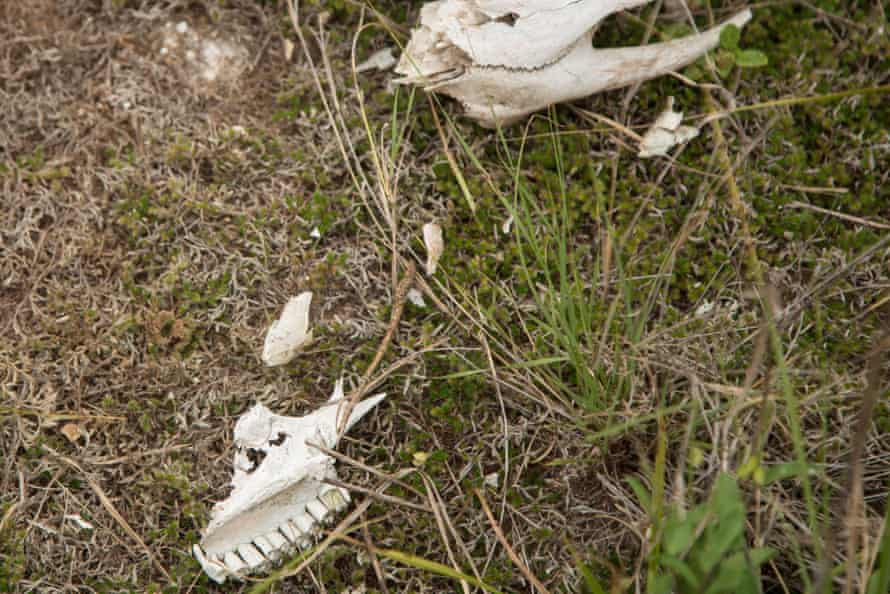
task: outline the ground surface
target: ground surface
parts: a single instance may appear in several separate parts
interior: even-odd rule
[[[253,586],[212,585],[189,554],[215,502],[227,496],[233,421],[258,400],[282,414],[302,414],[324,400],[341,374],[354,385],[367,368],[388,326],[394,288],[392,251],[423,264],[421,225],[435,219],[444,229],[446,249],[435,278],[424,277],[426,308],[409,303],[382,367],[390,398],[340,446],[346,455],[387,474],[413,469],[386,501],[375,501],[349,533],[360,543],[336,542],[299,574],[271,584],[273,591],[461,591],[460,583],[416,561],[367,554],[363,542],[452,567],[501,591],[530,592],[531,586],[498,540],[480,502],[480,493],[519,559],[551,592],[635,587],[677,571],[666,559],[671,552],[690,563],[735,496],[742,510],[737,547],[770,547],[775,554],[761,569],[764,589],[789,592],[809,590],[834,558],[836,582],[855,586],[868,580],[885,510],[890,452],[887,357],[871,356],[890,320],[890,97],[856,93],[817,104],[797,99],[890,84],[890,24],[882,2],[758,2],[741,42],[768,55],[768,67],[713,72],[704,61],[683,72],[698,88],[670,77],[558,108],[499,136],[460,119],[453,102],[429,103],[423,95],[393,97],[384,72],[360,75],[367,134],[349,56],[363,11],[351,2],[309,3],[300,15],[333,120],[283,7],[272,2],[40,1],[0,5],[0,592],[239,591]],[[711,124],[674,159],[638,160],[632,138],[600,115],[640,132],[671,95],[691,119],[734,106],[759,106]],[[265,369],[259,358],[264,332],[289,296],[312,289],[316,343],[287,367]],[[643,39],[651,10],[610,18],[597,33],[598,45],[629,45]],[[376,6],[403,41],[419,7],[392,2]],[[358,60],[392,41],[380,25],[361,33]],[[702,1],[689,3],[700,26],[745,5],[738,0],[709,12]],[[380,477],[343,462],[344,481],[375,489]],[[678,509],[708,508],[686,535]],[[683,23],[659,18],[655,29],[666,35],[689,31]],[[879,403],[857,427],[857,411],[876,398]],[[292,61],[284,59],[285,38],[297,45]],[[732,488],[718,488],[721,471],[734,477]],[[847,472],[851,456],[863,489]],[[342,146],[357,155],[347,169]],[[792,97],[792,105],[761,104]]]

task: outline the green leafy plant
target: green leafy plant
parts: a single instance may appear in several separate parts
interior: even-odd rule
[[[717,56],[717,66],[721,76],[727,77],[733,66],[738,66],[742,68],[756,68],[768,65],[768,57],[761,50],[743,48],[739,45],[740,39],[740,29],[736,26],[731,24],[723,28],[720,35],[720,50]]]
[[[648,594],[666,594],[672,592],[679,594],[760,594],[760,566],[771,558],[775,551],[769,548],[749,548],[745,537],[746,509],[744,500],[735,478],[727,474],[718,476],[709,500],[688,511],[677,509],[671,510],[662,522],[660,535],[653,550],[651,560],[656,570],[650,575]]]

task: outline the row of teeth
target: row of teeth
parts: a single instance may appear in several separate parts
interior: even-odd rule
[[[235,576],[260,570],[271,564],[275,564],[285,555],[299,548],[304,549],[311,545],[318,530],[318,526],[348,505],[350,498],[347,490],[337,487],[332,487],[307,504],[302,512],[286,520],[276,530],[264,535],[254,537],[251,542],[238,545],[225,553],[209,555],[200,545],[194,545],[193,553],[202,565],[213,565],[226,572]]]

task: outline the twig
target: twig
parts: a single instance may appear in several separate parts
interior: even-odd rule
[[[306,444],[315,449],[344,463],[369,473],[387,481],[392,482],[420,497],[425,496],[422,492],[405,482],[400,480],[400,476],[387,474],[373,467],[369,466],[346,455],[323,445],[311,442],[307,440]]]
[[[390,322],[385,335],[372,361],[362,377],[359,385],[350,395],[345,405],[340,411],[338,432],[341,437],[345,433],[346,425],[351,413],[358,402],[365,394],[371,381],[371,377],[387,351],[397,328],[403,312],[408,292],[413,283],[416,270],[416,266],[413,261],[409,261],[405,275],[396,290]]]
[[[157,560],[152,551],[118,511],[99,484],[88,474],[84,470],[77,462],[59,454],[47,446],[42,446],[49,451],[56,459],[76,470],[82,475],[99,499],[100,503],[125,532],[134,540],[135,540],[158,569],[170,583],[173,583],[173,579],[161,563]]]
[[[805,209],[835,217],[844,220],[869,227],[886,230],[890,228],[890,224],[873,221],[859,217],[835,211],[797,201],[793,201],[786,205],[788,207]]]
[[[371,505],[373,498],[369,497],[357,505],[355,509],[333,528],[326,538],[320,542],[308,556],[301,556],[286,565],[272,575],[258,583],[250,592],[254,594],[259,594],[265,592],[281,579],[299,574],[333,544],[336,540],[341,540],[355,544],[354,539],[349,538],[346,534],[350,527]],[[382,493],[391,483],[400,479],[414,470],[412,469],[402,471],[379,486],[377,492]]]
[[[388,588],[386,585],[385,576],[383,572],[382,566],[371,541],[370,534],[366,522],[361,525],[362,531],[362,536],[379,584],[385,594],[389,594]]]
[[[488,519],[497,537],[513,562],[523,574],[529,582],[533,584],[537,590],[544,594],[550,594],[547,589],[529,569],[523,561],[519,558],[506,539],[500,527],[497,523],[492,513],[482,492],[478,489],[473,489],[480,502],[484,512]]]
[[[875,254],[890,245],[890,234],[880,239],[847,264],[836,270],[822,279],[814,286],[785,308],[777,318],[776,322],[779,329],[786,327],[804,308],[816,295],[852,271],[860,264],[868,260]]]
[[[326,478],[321,482],[343,488],[349,491],[353,491],[365,494],[380,501],[396,505],[407,507],[420,511],[430,513],[433,511],[430,507],[414,503],[405,499],[383,493],[378,493],[371,489],[332,478]]]
[[[443,519],[444,509],[444,504],[436,498],[435,489],[430,478],[424,474],[420,474],[427,489],[428,498],[439,530],[444,544],[449,561],[456,572],[460,572],[460,568],[455,558],[453,551],[451,547],[447,529]],[[461,578],[460,583],[465,594],[470,594],[469,584]]]
[[[140,452],[114,458],[102,460],[91,461],[89,465],[96,466],[108,466],[127,462],[131,462],[137,459],[147,457],[166,454],[194,447],[189,444],[180,444],[177,445]]]
[[[890,331],[882,336],[871,350],[866,365],[866,387],[862,397],[861,407],[858,413],[847,464],[847,472],[846,483],[837,507],[839,517],[843,518],[847,530],[846,581],[845,592],[851,592],[855,577],[855,561],[857,557],[855,553],[857,534],[855,517],[861,508],[862,500],[862,491],[863,461],[869,430],[875,410],[881,395],[882,371],[882,357],[885,351],[890,349]],[[838,529],[829,522],[826,537],[826,552],[816,580],[816,592],[826,591],[828,582],[832,576],[832,562]]]

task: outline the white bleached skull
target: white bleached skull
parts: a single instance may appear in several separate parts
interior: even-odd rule
[[[612,13],[646,4],[649,0],[438,0],[422,6],[419,26],[415,29],[396,69],[401,76],[396,82],[416,85],[451,96],[462,103],[468,116],[488,127],[509,124],[550,105],[641,82],[680,69],[719,44],[720,30],[729,23],[741,27],[751,19],[751,13],[746,9],[721,25],[703,33],[672,41],[636,47],[601,49],[593,48],[593,33],[598,23]]]
[[[263,570],[291,551],[311,545],[320,524],[348,505],[349,495],[347,490],[322,482],[326,479],[336,478],[334,459],[311,446],[307,442],[334,449],[338,442],[337,426],[340,407],[344,402],[342,380],[337,382],[333,397],[323,406],[305,417],[289,417],[277,415],[258,403],[237,421],[234,432],[236,451],[234,459],[233,490],[228,498],[215,506],[200,544],[193,547],[193,553],[209,577],[221,583],[227,578]],[[386,395],[379,394],[360,401],[353,410],[347,423],[347,430],[379,403]]]

